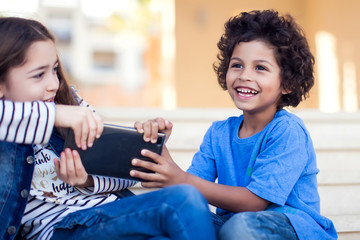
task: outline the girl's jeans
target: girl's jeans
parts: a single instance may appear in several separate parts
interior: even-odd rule
[[[261,211],[259,212],[244,212],[235,214],[231,217],[229,219],[225,219],[220,216],[213,214],[213,219],[219,239],[224,240],[230,240],[234,239],[239,240],[261,240],[265,239],[278,240],[298,240],[296,233],[287,217],[283,214],[278,212],[268,211]]]
[[[70,214],[55,226],[55,228],[52,239],[74,239],[79,240],[84,239],[88,240],[93,239],[176,239],[187,240],[199,239],[209,240],[216,239],[215,231],[208,205],[205,199],[194,187],[186,185],[178,185],[145,194],[128,197],[122,199],[111,203],[88,209],[83,210]]]

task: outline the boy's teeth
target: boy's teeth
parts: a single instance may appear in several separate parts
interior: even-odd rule
[[[237,89],[238,92],[243,93],[250,93],[255,94],[258,92],[254,90],[242,89]]]

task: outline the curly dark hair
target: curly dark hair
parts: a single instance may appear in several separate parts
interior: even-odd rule
[[[226,81],[226,77],[231,56],[234,48],[238,43],[259,40],[271,45],[274,47],[275,57],[281,69],[281,87],[290,93],[283,95],[278,106],[278,110],[288,106],[296,107],[302,100],[308,97],[310,90],[314,84],[313,67],[315,60],[311,52],[303,31],[290,15],[279,16],[278,12],[271,10],[265,10],[259,11],[243,12],[236,16],[229,19],[225,24],[225,32],[221,37],[217,45],[220,51],[217,56],[218,62],[214,63],[213,67],[217,75],[218,81],[223,90],[227,90]]]

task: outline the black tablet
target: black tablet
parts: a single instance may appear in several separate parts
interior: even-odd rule
[[[95,175],[99,175],[113,177],[128,179],[142,181],[141,179],[134,178],[129,175],[130,170],[134,169],[146,172],[150,172],[149,170],[137,167],[135,167],[131,164],[131,160],[135,158],[150,161],[152,160],[141,155],[140,152],[143,149],[147,149],[160,155],[161,155],[164,142],[165,142],[165,134],[161,133],[158,134],[158,139],[156,143],[146,142],[143,139],[143,134],[139,133],[135,128],[126,127],[108,124],[104,124],[104,130],[100,138],[95,140],[93,146],[84,151],[76,146],[73,131],[70,129],[65,141],[64,148],[76,149],[79,153],[83,164],[88,174]]]

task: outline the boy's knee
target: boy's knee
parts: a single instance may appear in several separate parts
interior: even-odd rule
[[[219,232],[219,238],[223,240],[236,239],[257,239],[256,236],[256,230],[258,227],[256,221],[257,221],[256,212],[243,212],[234,215],[223,225]]]

